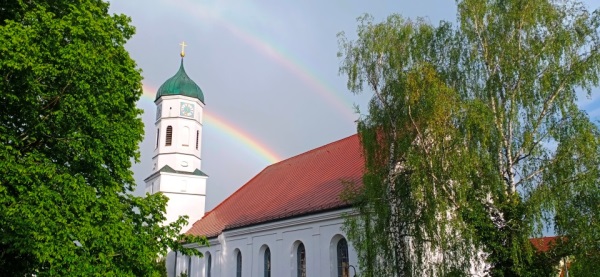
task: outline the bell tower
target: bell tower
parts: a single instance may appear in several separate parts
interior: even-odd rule
[[[145,179],[146,187],[146,192],[152,194],[160,192],[169,198],[166,210],[167,223],[174,222],[179,216],[188,215],[188,225],[183,228],[182,232],[187,231],[191,225],[201,218],[205,212],[206,184],[208,176],[201,169],[201,143],[203,120],[204,98],[202,90],[187,74],[184,69],[185,43],[182,43],[181,62],[178,72],[162,84],[156,94],[155,102],[157,109],[155,127],[155,139],[151,175]]]

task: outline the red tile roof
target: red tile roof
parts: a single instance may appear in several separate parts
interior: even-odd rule
[[[531,237],[530,241],[534,247],[538,252],[546,252],[553,248],[558,242],[559,237],[558,236],[554,236],[552,237],[532,238]]]
[[[235,228],[338,208],[347,207],[348,203],[342,201],[339,197],[345,186],[344,182],[348,181],[357,184],[362,184],[362,177],[364,169],[364,162],[358,135],[353,135],[269,166],[249,181],[194,224],[187,233],[212,237],[217,236],[225,230]]]

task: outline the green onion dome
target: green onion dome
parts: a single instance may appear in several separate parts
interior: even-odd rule
[[[157,92],[155,101],[159,99],[161,96],[174,95],[181,95],[195,98],[199,99],[204,104],[204,96],[202,91],[198,85],[189,77],[185,71],[183,64],[183,58],[181,61],[180,67],[177,73],[162,84],[159,88]]]

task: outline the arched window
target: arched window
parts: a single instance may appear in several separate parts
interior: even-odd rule
[[[159,145],[160,133],[160,129],[157,129],[157,136],[156,143],[156,147],[157,149]]]
[[[206,256],[206,272],[205,276],[207,277],[211,277],[212,260],[211,257],[210,253],[207,253]]]
[[[268,247],[265,249],[264,256],[264,277],[271,277],[271,255],[270,250]]]
[[[337,246],[337,272],[338,272],[337,276],[340,277],[350,277],[349,270],[348,245],[346,239],[343,238],[338,241]]]
[[[306,277],[306,252],[303,243],[298,244],[297,252],[297,256],[296,254],[297,260],[297,277]]]
[[[241,251],[238,251],[236,257],[236,277],[241,277],[242,275],[242,256]]]
[[[171,146],[172,142],[172,126],[167,126],[166,133],[165,147],[166,146]]]
[[[185,126],[182,131],[181,137],[182,139],[182,145],[185,146],[189,146],[190,134],[189,127]]]
[[[199,147],[199,130],[197,130],[196,137],[196,149],[200,148]]]

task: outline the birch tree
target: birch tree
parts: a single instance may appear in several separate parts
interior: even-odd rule
[[[598,127],[577,104],[581,97],[589,96],[598,83],[600,37],[598,31],[600,20],[598,12],[589,12],[582,3],[569,1],[521,0],[488,1],[466,0],[457,2],[457,26],[442,21],[437,27],[421,21],[412,22],[395,15],[376,25],[367,17],[360,22],[357,41],[350,41],[341,36],[342,73],[348,74],[349,89],[357,94],[364,91],[373,94],[368,115],[361,118],[358,128],[364,148],[367,168],[362,187],[353,195],[360,215],[348,219],[347,226],[350,238],[356,243],[367,276],[420,276],[424,271],[434,275],[471,274],[481,259],[490,267],[479,267],[478,272],[495,276],[525,276],[533,273],[542,258],[531,246],[529,239],[550,232],[562,237],[547,261],[555,262],[566,256],[573,261],[573,269],[582,272],[597,272],[600,243],[600,189],[599,182],[600,144]]]

